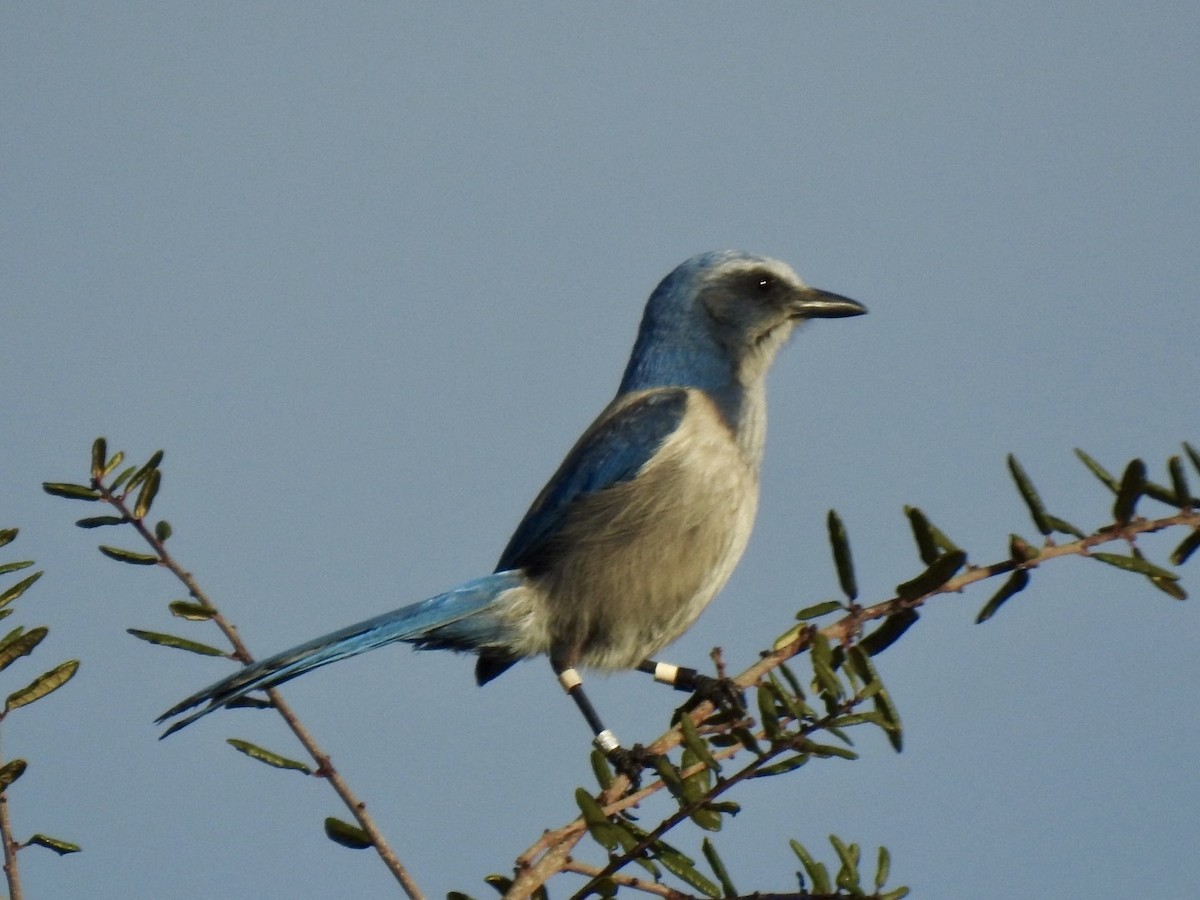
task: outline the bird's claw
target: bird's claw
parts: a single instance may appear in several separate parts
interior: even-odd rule
[[[701,702],[711,702],[718,710],[741,714],[746,712],[746,706],[743,689],[731,678],[723,677],[713,677],[697,673],[692,690],[692,697],[688,704],[693,708]]]
[[[627,749],[619,745],[607,751],[606,756],[618,774],[623,775],[630,780],[632,788],[636,790],[640,785],[641,770],[652,767],[655,754],[651,753],[641,744],[635,744]]]

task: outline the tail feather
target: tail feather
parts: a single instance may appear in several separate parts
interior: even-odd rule
[[[156,719],[159,724],[201,704],[208,704],[171,725],[161,737],[165,738],[214,710],[238,700],[253,691],[271,688],[315,668],[396,642],[414,643],[420,648],[476,650],[489,645],[501,646],[505,643],[504,626],[498,617],[485,614],[501,594],[522,584],[516,572],[497,573],[468,582],[448,592],[344,628],[248,666],[180,702]]]

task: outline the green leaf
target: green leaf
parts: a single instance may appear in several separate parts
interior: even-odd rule
[[[1013,596],[1021,591],[1028,585],[1030,577],[1027,569],[1016,569],[979,612],[975,620],[978,625],[990,619],[997,612],[1001,605]]]
[[[832,884],[826,867],[812,857],[805,847],[795,840],[790,840],[789,845],[802,864],[812,883],[812,893],[820,895],[833,893]]]
[[[890,854],[886,847],[881,846],[878,851],[876,875],[875,876],[875,889],[877,893],[881,890],[886,883],[890,873]]]
[[[606,791],[612,784],[614,780],[614,774],[612,768],[604,754],[597,749],[593,749],[589,757],[593,772],[598,784],[602,791]]]
[[[1143,558],[1103,552],[1094,552],[1089,555],[1095,559],[1124,570],[1171,581],[1178,580],[1178,575],[1166,569],[1156,566]]]
[[[818,744],[813,742],[806,742],[805,748],[814,755],[823,758],[835,757],[850,760],[855,760],[859,758],[857,753],[850,749],[833,745]]]
[[[210,620],[217,614],[216,610],[198,603],[180,600],[170,602],[168,608],[173,615],[192,621],[201,621]]]
[[[928,565],[944,552],[955,551],[961,549],[932,523],[920,508],[905,505],[904,510],[909,519],[921,559]]]
[[[105,526],[125,524],[126,520],[120,516],[102,515],[104,516],[88,517],[77,520],[75,524],[79,527],[84,528],[93,528]]]
[[[861,647],[869,656],[876,656],[889,647],[905,633],[919,618],[919,614],[916,610],[908,609],[893,614],[885,618],[882,624],[859,642],[857,646]]]
[[[161,542],[165,542],[171,537],[173,530],[169,522],[165,520],[160,520],[155,524],[154,532],[157,539]]]
[[[1119,484],[1115,478],[1109,473],[1092,457],[1080,448],[1076,448],[1074,452],[1077,456],[1094,475],[1107,487],[1115,494],[1119,488]]]
[[[709,838],[705,837],[702,842],[702,851],[706,860],[720,883],[725,898],[736,898],[739,893],[730,879],[727,869]]]
[[[352,849],[367,849],[373,846],[373,842],[362,828],[334,817],[327,817],[324,821],[324,830],[327,837],[332,841],[344,847]]]
[[[1149,579],[1152,585],[1177,600],[1182,601],[1187,600],[1187,592],[1179,585],[1178,581],[1173,581],[1150,575]]]
[[[677,850],[659,840],[655,845],[658,860],[666,869],[692,887],[709,897],[714,898],[721,898],[721,889],[696,869],[693,861]]]
[[[23,775],[27,767],[26,761],[22,759],[14,759],[0,767],[0,793],[4,792],[8,787]]]
[[[228,738],[227,743],[240,752],[254,759],[272,767],[299,771],[307,775],[312,775],[312,770],[309,766],[302,762],[288,758],[247,741],[235,738]]]
[[[776,741],[781,738],[782,732],[773,694],[765,682],[757,688],[757,699],[760,715],[761,724],[768,740]]]
[[[799,753],[780,762],[765,766],[755,771],[751,777],[755,778],[776,776],[796,769],[806,764],[812,756],[807,753]]]
[[[826,696],[827,702],[841,697],[843,693],[843,688],[833,669],[832,652],[828,639],[818,632],[814,634],[810,652],[810,661],[814,672],[814,676],[822,694]]]
[[[712,772],[703,766],[683,779],[684,791],[689,805],[697,804],[704,800],[711,788]],[[722,826],[721,814],[704,804],[696,806],[688,815],[701,828],[708,831],[719,831]],[[689,750],[684,749],[681,759],[681,770],[692,769],[700,763],[699,758]]]
[[[10,528],[6,529],[0,529],[0,548],[10,543],[15,539],[19,532],[19,528]]]
[[[208,656],[228,656],[228,653],[215,647],[173,635],[130,628],[127,632],[135,637],[147,642],[158,645],[182,650]]]
[[[707,744],[699,734],[694,723],[689,715],[685,714],[680,717],[680,727],[683,745],[701,762],[711,771],[715,774],[719,774],[721,770],[719,764],[712,755]]]
[[[1017,562],[1027,562],[1037,558],[1041,552],[1035,547],[1029,544],[1024,538],[1012,532],[1010,535],[1009,546],[1010,558]]]
[[[159,558],[155,555],[143,553],[102,545],[98,549],[106,556],[117,561],[138,565],[154,565],[160,562]]]
[[[680,773],[665,755],[654,756],[652,765],[667,789],[677,800],[686,801],[686,795]]]
[[[936,560],[923,572],[913,579],[896,586],[896,594],[903,599],[916,599],[931,593],[950,581],[966,562],[966,552],[959,550],[945,553]]]
[[[51,850],[60,855],[65,855],[70,853],[81,852],[82,848],[76,844],[40,833],[36,833],[25,842],[25,845],[32,845],[41,846]]]
[[[64,498],[91,501],[96,501],[100,499],[99,493],[91,488],[86,486],[68,483],[43,482],[43,489],[46,493]]]
[[[622,842],[619,828],[612,822],[592,795],[580,787],[575,790],[575,800],[582,814],[584,823],[594,840],[610,852],[615,850]]]
[[[48,634],[48,627],[36,627],[25,633],[20,627],[9,634],[0,645],[0,671],[6,668],[19,658],[29,655],[32,651]]]
[[[842,864],[835,881],[838,886],[846,890],[858,891],[861,878],[858,871],[860,852],[857,844],[846,845],[838,836],[830,834],[829,838]]]
[[[53,692],[62,686],[74,676],[79,666],[79,660],[69,660],[40,676],[25,687],[11,694],[7,697],[3,713],[5,715],[13,710],[30,704]]]
[[[1177,566],[1183,565],[1197,548],[1200,547],[1200,527],[1191,531],[1176,548],[1169,557],[1171,563]]]
[[[1137,502],[1145,491],[1147,469],[1143,460],[1135,458],[1128,464],[1122,477],[1113,509],[1114,521],[1121,525],[1125,525],[1132,519],[1135,512]]]
[[[10,587],[2,593],[0,593],[0,607],[6,606],[17,599],[42,576],[43,572],[39,571],[23,579]]]
[[[1177,499],[1179,507],[1189,507],[1194,505],[1182,460],[1179,456],[1173,455],[1168,460],[1167,466],[1172,485],[1172,489]]]
[[[896,753],[902,752],[903,744],[903,731],[898,711],[887,689],[881,689],[874,696],[873,700],[876,710],[881,716],[885,723],[885,734]]]
[[[155,468],[149,472],[143,482],[135,507],[134,518],[138,520],[143,520],[148,513],[159,489],[161,482],[161,470]]]
[[[1028,507],[1036,527],[1044,535],[1049,535],[1054,530],[1048,520],[1045,508],[1032,482],[1014,455],[1010,453],[1007,458],[1008,466],[1022,498]]]
[[[99,479],[102,475],[106,468],[107,452],[106,439],[103,437],[97,437],[92,445],[91,458],[91,475],[93,479]]]
[[[101,478],[107,477],[123,462],[125,455],[123,451],[119,451],[110,458],[101,473]]]
[[[137,468],[133,466],[129,466],[122,471],[109,485],[109,491],[114,493],[131,477]]]
[[[1061,518],[1053,515],[1047,514],[1046,518],[1053,530],[1082,539],[1086,537],[1085,533],[1082,530]]]
[[[822,602],[802,609],[796,613],[796,619],[803,621],[807,621],[835,611],[842,610],[845,608],[841,602],[832,600]]]
[[[1184,441],[1182,445],[1185,451],[1197,472],[1200,473],[1200,452],[1197,452],[1188,442]]]
[[[847,534],[844,524],[836,511],[831,509],[827,516],[827,524],[830,542],[840,585],[843,592],[852,602],[858,597],[858,591],[851,552]]]
[[[29,560],[24,561],[17,561],[10,563],[0,565],[0,575],[8,574],[14,571],[18,571],[29,567],[33,565],[35,561]]]
[[[164,456],[164,451],[160,449],[153,454],[146,463],[137,470],[129,480],[126,486],[126,492],[130,492],[136,488],[152,471],[156,471]]]

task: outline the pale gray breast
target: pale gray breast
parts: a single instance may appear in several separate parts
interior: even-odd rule
[[[704,393],[690,392],[688,413],[680,427],[634,479],[579,500],[557,542],[563,552],[553,568],[537,578],[537,591],[543,599],[551,655],[564,664],[609,668],[631,667],[669,643],[687,629],[730,576],[744,549],[753,523],[758,493],[757,459],[749,459]]]

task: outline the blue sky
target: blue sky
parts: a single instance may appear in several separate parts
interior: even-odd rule
[[[851,531],[864,599],[881,599],[919,569],[901,506],[918,504],[981,564],[1003,557],[1009,532],[1034,533],[1003,465],[1016,452],[1057,514],[1088,527],[1104,520],[1110,500],[1071,455],[1079,445],[1114,469],[1142,454],[1155,473],[1183,439],[1200,442],[1196,369],[1200,226],[1200,12],[1193,4],[912,4],[192,4],[14,4],[0,13],[0,244],[5,340],[0,362],[6,442],[1,525],[23,528],[7,559],[35,557],[47,572],[11,621],[52,627],[43,650],[4,673],[6,692],[63,657],[83,660],[75,682],[0,727],[4,755],[32,762],[10,795],[19,832],[48,831],[86,846],[66,860],[31,849],[20,858],[30,896],[155,897],[386,896],[393,888],[378,862],[327,843],[320,822],[340,810],[324,784],[253,764],[222,743],[230,735],[295,752],[278,721],[248,712],[221,714],[160,745],[150,720],[173,702],[227,671],[221,662],[146,646],[123,633],[128,626],[216,637],[165,612],[180,591],[165,574],[110,563],[71,521],[89,512],[41,494],[40,481],[81,479],[96,434],[138,457],[166,448],[159,513],[175,525],[174,549],[262,655],[488,572],[531,497],[616,386],[648,291],[676,263],[700,250],[731,246],[787,259],[811,283],[864,301],[870,317],[811,325],[784,352],[771,377],[771,421],[759,525],[738,573],[670,658],[700,664],[715,643],[741,668],[808,604],[837,595],[823,530],[826,509],[837,507]],[[1184,896],[1200,881],[1196,610],[1091,561],[1048,566],[991,624],[971,623],[989,589],[941,600],[879,663],[908,729],[902,756],[866,736],[861,763],[827,762],[789,780],[752,785],[718,844],[742,890],[794,888],[787,836],[820,847],[827,833],[892,850],[894,879],[927,898]],[[290,684],[286,693],[371,808],[427,893],[491,891],[478,880],[572,815],[574,787],[589,783],[587,731],[539,660],[477,690],[468,659],[396,649],[372,654]],[[627,741],[656,737],[677,697],[633,674],[594,681],[595,702]],[[1143,545],[1161,560],[1178,537]]]

